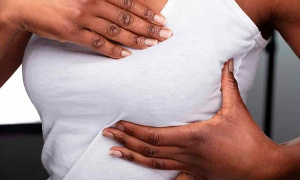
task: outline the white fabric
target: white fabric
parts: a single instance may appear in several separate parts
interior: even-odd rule
[[[243,99],[246,100],[247,94],[252,85],[260,55],[267,41],[262,38],[257,27],[233,0],[189,0],[188,2],[179,0],[169,0],[162,13],[168,18],[167,27],[173,30],[174,36],[170,39],[151,48],[141,51],[132,49],[134,54],[127,58],[117,61],[98,55],[87,48],[67,43],[61,43],[33,36],[27,48],[23,63],[23,71],[24,83],[29,96],[39,113],[43,124],[43,133],[45,142],[42,154],[42,161],[50,176],[49,180],[139,180],[143,179],[168,180],[178,175],[178,171],[163,171],[146,168],[108,155],[109,148],[119,144],[101,136],[103,128],[114,125],[118,120],[126,120],[140,124],[154,126],[175,126],[208,119],[215,115],[221,104],[221,71],[225,62],[232,57],[235,59],[235,72]]]

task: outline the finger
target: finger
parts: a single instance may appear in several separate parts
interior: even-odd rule
[[[238,88],[238,84],[235,78],[233,73],[234,69],[234,63],[233,59],[231,59],[227,62],[226,62],[222,71],[222,84],[221,86],[223,98],[223,102],[222,107],[224,108],[229,107],[229,108],[236,105],[244,104],[242,99]]]
[[[172,31],[164,27],[150,23],[145,20],[140,18],[133,14],[127,11],[121,9],[115,6],[104,1],[98,1],[100,7],[105,7],[107,8],[102,8],[101,13],[97,12],[100,9],[98,8],[94,10],[96,14],[100,17],[112,22],[130,31],[140,35],[156,39],[160,41],[164,41],[172,36]]]
[[[149,144],[157,146],[174,146],[183,147],[188,135],[187,127],[185,126],[169,127],[152,127],[139,125],[125,121],[119,121],[116,126],[119,130],[123,131],[131,136],[141,140],[148,143]]]
[[[155,23],[162,25],[165,25],[166,21],[166,19],[162,14],[158,12],[154,12],[150,7],[136,0],[105,0],[108,2],[115,5],[116,6],[128,11],[150,22]]]
[[[181,173],[179,176],[172,180],[205,180],[203,178],[199,179],[198,177],[197,179],[190,175],[186,173]]]
[[[123,147],[114,147],[109,151],[109,155],[127,160],[141,165],[145,166],[149,168],[163,170],[182,170],[184,165],[178,161],[173,160],[169,159],[165,159],[151,158],[143,156],[127,148]]]
[[[96,33],[92,32],[88,30],[81,30],[83,31],[79,33],[78,36],[73,36],[77,38],[75,38],[71,40],[71,41],[81,45],[83,45],[93,49],[94,50],[106,56],[117,59],[120,59],[128,56],[131,55],[131,52],[127,50],[120,46],[114,44],[105,39],[104,37]]]
[[[128,47],[139,49],[144,49],[157,44],[159,42],[156,40],[137,35],[127,30],[122,28],[117,25],[110,22],[104,19],[100,18],[95,18],[93,19],[89,19],[88,21],[87,28],[91,29],[101,35],[102,35],[108,39],[118,42]]]
[[[154,146],[131,136],[118,129],[114,128],[108,128],[103,131],[103,136],[107,137],[112,138],[125,146],[130,149],[146,157],[158,158],[171,159],[178,160],[178,159],[182,153],[181,154],[182,150],[180,147],[168,146]]]

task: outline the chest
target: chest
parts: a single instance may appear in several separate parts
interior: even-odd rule
[[[37,102],[36,107],[57,114],[66,114],[79,117],[78,112],[85,115],[106,114],[110,112],[123,112],[136,115],[148,113],[162,117],[162,113],[179,118],[188,114],[213,115],[218,109],[221,102],[220,84],[223,65],[228,59],[234,57],[238,61],[250,49],[252,44],[251,35],[237,17],[225,6],[214,1],[202,0],[204,1],[191,0],[189,5],[176,3],[170,4],[168,3],[164,10],[168,19],[168,27],[173,30],[174,35],[171,39],[143,51],[133,50],[133,55],[125,59],[118,61],[97,55],[85,48],[69,44],[63,44],[56,42],[37,38],[34,57],[27,61],[26,78],[31,85],[29,91],[34,102]],[[239,64],[237,61],[235,69],[237,69]],[[190,116],[185,120],[191,120]]]

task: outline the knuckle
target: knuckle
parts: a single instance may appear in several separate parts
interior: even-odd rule
[[[184,146],[191,147],[195,147],[195,145],[201,145],[205,140],[207,132],[211,131],[210,130],[210,124],[206,124],[208,125],[205,125],[200,128],[196,128],[192,127],[187,129],[182,138]]]
[[[125,142],[126,144],[126,137],[124,133],[120,134],[118,133],[114,133],[114,139],[120,143],[126,146]]]
[[[136,137],[136,132],[140,131],[139,130],[139,128],[134,127],[136,126],[131,126],[127,125],[126,128],[126,133],[128,133],[130,135],[134,137]]]
[[[150,157],[154,157],[155,154],[157,154],[157,150],[156,152],[154,149],[147,146],[145,146],[142,150],[142,154],[145,156]]]
[[[148,138],[149,143],[153,145],[155,145],[159,144],[162,138],[159,134],[153,133],[151,133]]]
[[[104,39],[99,37],[96,37],[92,40],[92,44],[94,48],[103,48],[104,47],[106,42],[105,41]]]
[[[158,34],[161,28],[157,26],[153,25],[151,25],[147,26],[146,30],[147,28],[147,34],[150,36],[154,36],[152,35]]]
[[[73,36],[73,35],[78,33],[79,32],[79,28],[74,25],[71,23],[67,21],[63,21],[60,25],[61,26],[57,26],[54,30],[54,33],[57,34],[58,37],[61,38]]]
[[[150,164],[151,162],[151,167],[155,169],[165,169],[165,165],[164,161],[161,161],[157,159],[151,159],[150,162],[151,160]]]
[[[109,36],[115,37],[119,36],[120,32],[121,32],[121,28],[115,24],[113,24],[111,23],[108,28],[107,33]]]
[[[126,153],[124,157],[126,159],[129,161],[131,161],[131,162],[135,160],[135,158],[133,154],[131,153]]]
[[[238,88],[238,83],[235,78],[229,78],[227,79],[229,86],[229,87],[234,89]]]
[[[70,32],[68,33],[71,34],[73,36],[77,36],[80,32],[80,28],[76,27],[72,27],[66,31]]]
[[[81,30],[82,29],[78,26],[69,22],[66,22],[66,21],[59,24],[61,25],[56,27],[58,28],[54,28],[54,32],[59,38],[63,39],[67,38],[68,39],[73,39],[75,38],[73,37],[80,36]]]
[[[188,132],[188,137],[193,141],[198,141],[202,139],[201,137],[203,136],[201,136],[202,134],[198,132],[200,131],[191,130]]]
[[[204,141],[204,137],[203,134],[204,134],[203,132],[201,133],[190,132],[188,135],[188,137],[184,139],[184,140],[183,144],[188,147],[192,147],[201,143]]]
[[[154,15],[154,11],[150,9],[148,9],[144,11],[144,18],[147,19],[153,19]]]
[[[120,50],[122,49],[116,46],[114,46],[111,48],[111,52],[110,52],[112,56],[119,56],[120,55],[122,50]]]
[[[83,18],[85,14],[83,8],[75,8],[74,10],[73,8],[73,13],[72,13],[74,18],[77,20],[79,19],[83,19]]]
[[[119,21],[122,26],[126,27],[132,24],[134,20],[134,16],[130,13],[125,11],[122,11],[119,16]]]
[[[132,8],[134,3],[133,4],[133,0],[121,0],[120,4],[121,8],[126,9],[126,10]]]
[[[132,45],[135,47],[139,47],[142,46],[142,39],[144,39],[140,36],[134,36],[132,41]]]
[[[215,126],[217,125],[213,125],[209,123],[207,123],[203,129],[201,133],[198,133],[198,138],[199,142],[204,142],[209,141],[210,138],[211,140],[211,135],[212,135],[215,129]],[[193,137],[197,138],[196,137],[197,135]]]

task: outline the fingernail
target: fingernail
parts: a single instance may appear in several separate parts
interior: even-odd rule
[[[116,125],[117,129],[118,129],[122,131],[125,131],[125,127],[121,124],[118,124]]]
[[[171,37],[172,33],[172,31],[168,30],[160,30],[159,32],[159,36],[162,38],[167,39]]]
[[[160,24],[165,25],[166,21],[166,19],[163,15],[155,14],[153,20],[154,18],[154,21]]]
[[[102,134],[103,136],[109,138],[113,138],[113,134],[109,132],[103,131]]]
[[[127,50],[123,50],[121,53],[121,56],[124,57],[130,56],[132,53],[131,52]]]
[[[110,150],[109,153],[109,155],[115,157],[119,158],[123,156],[121,152],[119,151],[114,150]]]
[[[233,59],[230,59],[229,64],[229,70],[232,74],[234,69],[234,64]]]
[[[150,39],[146,39],[145,42],[146,45],[150,47],[156,45],[158,42],[158,40]]]

